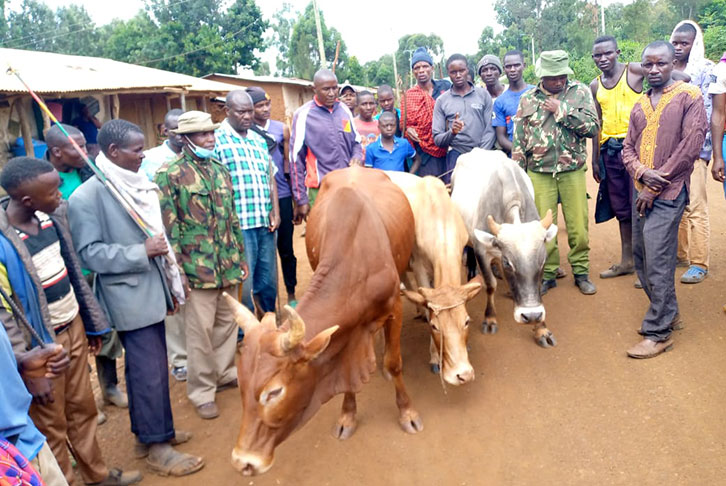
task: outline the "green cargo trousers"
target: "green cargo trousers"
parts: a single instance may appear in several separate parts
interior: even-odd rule
[[[543,218],[549,208],[553,215],[553,223],[557,224],[558,216],[558,199],[561,203],[567,231],[570,250],[568,254],[568,259],[574,275],[589,275],[589,254],[588,211],[585,166],[576,170],[556,174],[527,171],[533,183],[535,195],[535,203],[541,217]],[[555,279],[557,269],[560,264],[560,259],[557,238],[553,238],[547,245],[547,257],[544,268],[544,280]]]

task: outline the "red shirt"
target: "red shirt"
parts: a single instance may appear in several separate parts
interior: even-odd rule
[[[414,128],[418,134],[420,141],[419,146],[423,151],[432,156],[440,158],[445,156],[447,151],[445,148],[438,147],[434,142],[432,130],[433,114],[435,102],[434,98],[417,85],[405,92],[405,105],[406,128]],[[416,146],[413,140],[409,139],[412,145]],[[408,138],[408,134],[404,135]]]

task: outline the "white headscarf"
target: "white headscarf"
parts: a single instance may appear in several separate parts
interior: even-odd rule
[[[705,58],[705,48],[702,31],[699,25],[695,22],[691,20],[685,20],[678,23],[674,29],[671,35],[670,41],[673,42],[673,37],[678,28],[685,24],[689,24],[695,28],[696,33],[689,57],[688,63],[685,71],[689,73],[693,72],[693,68],[699,69]]]
[[[162,219],[160,204],[158,196],[158,186],[147,178],[143,171],[133,172],[122,168],[110,161],[102,152],[96,158],[96,165],[121,193],[134,210],[139,214],[155,235],[163,233],[170,250],[167,258],[162,259],[164,272],[171,292],[181,306],[185,301],[184,288],[177,262],[166,235]]]

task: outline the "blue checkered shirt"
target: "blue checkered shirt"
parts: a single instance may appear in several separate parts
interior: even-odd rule
[[[269,216],[272,209],[271,190],[272,179],[277,170],[275,165],[270,158],[266,142],[261,136],[251,130],[247,132],[247,137],[243,138],[233,129],[226,119],[215,132],[215,155],[229,170],[235,192],[234,197],[236,210],[243,230],[269,226]]]

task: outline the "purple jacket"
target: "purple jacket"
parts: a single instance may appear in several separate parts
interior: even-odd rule
[[[328,173],[334,170],[347,167],[352,158],[362,159],[360,137],[355,128],[352,114],[345,105],[337,101],[331,111],[315,98],[301,107],[294,114],[290,139],[290,170],[292,195],[298,205],[309,204],[306,188],[318,188],[323,177]]]

